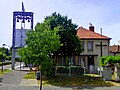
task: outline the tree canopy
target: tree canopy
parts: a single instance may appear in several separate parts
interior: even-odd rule
[[[19,55],[21,56],[21,59],[27,63],[33,63],[37,65],[41,65],[42,69],[49,71],[50,69],[51,64],[52,66],[52,61],[49,56],[52,52],[57,50],[60,46],[61,45],[60,42],[60,36],[57,34],[58,32],[59,27],[57,27],[52,30],[51,30],[50,26],[45,23],[37,23],[36,27],[35,25],[35,30],[27,32],[27,37],[25,43],[26,41],[26,47],[21,48],[19,51]],[[48,72],[44,71],[45,72],[48,74]],[[47,67],[45,66],[48,65]]]
[[[0,60],[5,59],[11,60],[11,56],[8,49],[7,49],[3,47],[1,48],[0,49]]]
[[[76,32],[77,25],[72,23],[72,20],[67,17],[68,16],[63,16],[58,13],[58,15],[56,12],[49,16],[46,16],[44,21],[41,23],[37,23],[36,27],[35,25],[35,30],[27,32],[27,39],[25,40],[26,44],[26,47],[21,48],[19,51],[19,53],[21,57],[25,62],[30,63],[35,63],[41,65],[42,67],[45,71],[49,71],[50,67],[51,65],[52,67],[52,61],[50,57],[50,56],[57,55],[65,55],[69,56],[75,54],[80,54],[81,50],[82,52],[80,40],[76,35],[77,31]]]
[[[69,56],[75,54],[80,54],[82,51],[80,40],[76,35],[77,31],[77,29],[76,31],[77,25],[75,24],[73,24],[71,19],[67,19],[69,18],[67,16],[63,16],[58,13],[58,15],[55,11],[53,14],[52,12],[52,15],[46,17],[44,21],[44,23],[46,23],[51,27],[49,28],[53,29],[59,26],[60,27],[58,33],[59,34],[61,38],[60,39],[60,43],[63,45],[55,52],[53,53],[56,55],[67,55]]]

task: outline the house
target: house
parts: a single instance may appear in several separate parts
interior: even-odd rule
[[[109,52],[110,54],[108,55],[117,56],[115,55],[120,55],[120,45],[114,45],[109,47]]]
[[[82,27],[79,27],[77,30],[77,36],[80,38],[82,47],[83,48],[83,52],[78,55],[74,55],[68,58],[66,55],[66,57],[62,56],[56,57],[55,60],[56,63],[55,74],[62,73],[69,73],[69,76],[76,73],[78,75],[84,72],[87,73],[88,71],[88,73],[94,70],[95,72],[100,67],[99,63],[100,57],[104,56],[108,56],[109,54],[109,46],[111,37],[110,39],[109,37],[96,33],[94,29],[94,26],[91,25],[89,28],[90,29],[86,29]]]
[[[84,62],[84,65],[87,70],[90,70],[90,68],[96,70],[100,67],[99,63],[100,57],[104,56],[108,56],[109,54],[109,49],[110,39],[112,39],[108,37],[97,33],[95,31],[94,26],[91,25],[89,28],[90,29],[86,29],[82,27],[79,27],[77,30],[77,36],[81,39],[82,45],[84,51],[81,53],[80,58],[81,62]]]

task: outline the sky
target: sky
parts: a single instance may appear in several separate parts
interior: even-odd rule
[[[69,19],[72,19],[73,23],[83,27],[87,29],[89,28],[89,23],[93,23],[92,24],[95,28],[95,32],[100,33],[100,28],[102,28],[103,32],[102,34],[111,38],[110,45],[118,44],[118,42],[120,39],[120,0],[1,0],[0,7],[0,24],[1,28],[0,35],[0,45],[1,47],[4,43],[5,44],[9,46],[12,46],[12,42],[13,20],[13,12],[16,11],[22,11],[22,2],[24,3],[25,11],[34,13],[34,28],[37,22],[43,22],[45,16],[51,15],[54,12],[60,13],[62,15],[67,15]]]

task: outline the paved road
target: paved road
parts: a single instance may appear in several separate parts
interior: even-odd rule
[[[21,86],[20,83],[24,76],[27,72],[28,71],[17,71],[13,70],[12,72],[6,74],[1,77],[0,78],[0,90],[39,90],[39,86],[23,86],[25,85]],[[46,86],[48,87],[43,87],[43,90],[68,90],[68,88],[65,89],[65,88],[56,87],[52,86]]]
[[[91,87],[85,87],[87,88],[82,87],[77,89],[78,88],[66,88],[58,87],[54,87],[46,86],[45,88],[44,86],[42,90],[120,90],[120,87],[99,87],[95,88]],[[0,90],[39,90],[39,87],[37,86],[0,86]]]
[[[20,62],[16,62],[15,64],[15,68],[16,70],[20,70]],[[6,69],[11,69],[11,64],[9,65],[4,65],[3,68]],[[21,64],[22,69],[24,64],[22,61]]]
[[[13,71],[11,72],[6,74],[1,77],[1,81],[2,85],[18,85],[23,78],[24,76],[27,72],[23,71]]]

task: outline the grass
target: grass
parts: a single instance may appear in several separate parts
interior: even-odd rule
[[[2,74],[1,69],[0,72],[0,76],[2,76],[2,75],[7,73],[11,71],[12,70],[6,69],[4,69]]]
[[[86,77],[102,77],[100,75],[94,74],[85,74]]]
[[[112,85],[108,82],[103,81],[101,78],[90,78],[86,77],[88,78],[82,77],[70,77],[72,78],[68,77],[63,77],[65,78],[61,77],[51,77],[44,79],[48,81],[47,83],[51,85],[60,86],[110,86]]]
[[[24,76],[24,79],[35,79],[36,75],[35,76],[35,72],[32,71],[28,73]]]
[[[61,76],[57,77],[44,77],[42,78],[43,82],[43,85],[49,85],[60,86],[64,87],[65,86],[69,86],[67,87],[71,86],[69,87],[76,86],[113,86],[114,84],[110,82],[106,81],[103,81],[101,77],[99,77],[96,75],[95,74],[93,78],[93,75],[85,75],[85,77],[81,76],[82,77],[59,77]],[[35,72],[31,71],[31,72],[26,74],[24,78],[25,79],[35,79]]]

